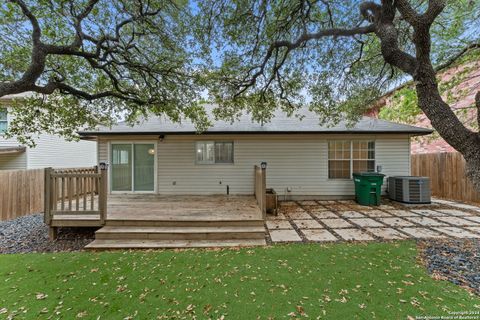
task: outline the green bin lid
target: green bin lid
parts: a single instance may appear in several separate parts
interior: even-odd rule
[[[385,175],[380,173],[374,172],[360,172],[358,173],[353,173],[353,176],[357,176],[370,177],[384,177]]]

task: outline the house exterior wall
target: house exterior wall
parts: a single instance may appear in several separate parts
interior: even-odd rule
[[[27,168],[27,156],[25,152],[17,154],[0,155],[0,170],[22,170]],[[1,137],[0,139],[0,144],[1,142]]]
[[[27,148],[25,152],[17,154],[0,155],[0,170],[28,169],[32,169],[48,167],[60,168],[67,167],[84,167],[96,165],[96,155],[97,153],[96,142],[90,141],[69,142],[60,137],[47,134],[43,134],[35,139],[36,145],[34,148]],[[17,146],[21,145],[15,138],[7,139],[0,133],[0,147],[4,147]],[[8,123],[14,119],[9,112],[7,117]]]
[[[410,137],[406,135],[390,135],[240,135],[230,136],[226,135],[214,136],[167,136],[162,142],[156,137],[141,137],[146,140],[157,139],[157,192],[161,194],[225,194],[227,184],[231,194],[253,194],[253,186],[254,182],[253,167],[264,161],[268,162],[267,173],[267,188],[274,188],[280,196],[312,198],[349,197],[354,195],[353,180],[328,180],[328,140],[376,140],[376,165],[381,165],[385,175],[410,175]],[[213,141],[234,141],[234,164],[195,164],[195,141]],[[137,141],[138,137],[132,136],[128,137],[124,136],[98,140],[98,160],[110,162],[109,153],[111,140]]]
[[[0,155],[0,170],[16,170],[27,169],[27,152],[23,152],[21,153]],[[20,143],[16,139],[10,138],[9,139],[5,138],[4,134],[0,132],[0,147],[16,147],[20,145]],[[7,120],[8,124],[12,119],[11,113],[7,113]],[[6,107],[4,104],[0,103],[0,108]]]
[[[59,168],[88,167],[94,166],[96,163],[96,152],[97,154],[96,142],[92,141],[81,141],[77,142],[73,141],[67,141],[60,137],[52,135],[42,134],[36,140],[36,147],[27,149],[28,157],[28,168],[31,169],[48,167]]]

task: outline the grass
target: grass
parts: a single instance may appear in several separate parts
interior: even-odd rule
[[[307,245],[289,245],[237,250],[214,250],[112,252],[5,255],[0,256],[0,317],[14,315],[16,319],[59,318],[112,319],[224,319],[281,319],[296,318],[349,319],[403,319],[423,315],[445,315],[453,311],[480,311],[480,298],[448,282],[433,280],[417,262],[417,250],[414,242],[406,241],[394,243]]]

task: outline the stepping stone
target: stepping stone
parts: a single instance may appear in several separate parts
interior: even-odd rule
[[[296,202],[292,201],[282,201],[281,203],[280,201],[280,206],[290,207],[293,206],[298,206],[298,204]]]
[[[315,206],[317,205],[316,201],[308,200],[304,200],[306,201],[299,201],[299,204],[305,206]]]
[[[346,206],[342,205],[337,205],[335,206],[329,205],[327,206],[326,206],[329,210],[334,211],[346,211],[350,210],[350,208]]]
[[[379,209],[386,210],[394,209],[396,208],[390,205],[381,205],[380,204]]]
[[[358,212],[354,211],[339,211],[338,213],[344,218],[361,218],[365,217],[364,215]]]
[[[327,230],[323,229],[311,229],[307,230],[302,230],[303,233],[308,240],[313,241],[338,241],[338,239],[332,234]]]
[[[411,210],[412,212],[417,213],[423,216],[434,217],[441,216],[445,216],[445,214],[443,213],[438,212],[433,210],[423,209],[418,209],[416,210]]]
[[[388,213],[380,210],[371,210],[367,211],[362,211],[366,216],[371,217],[391,217],[391,214]]]
[[[357,205],[351,205],[351,207],[357,210],[363,211],[362,212],[367,210],[371,210],[373,209],[372,207],[360,205],[356,204]]]
[[[293,220],[294,224],[301,229],[319,229],[324,227],[316,221],[312,219],[308,220]]]
[[[346,204],[354,204],[356,203],[352,200],[338,200],[339,203]]]
[[[314,216],[320,219],[329,218],[338,218],[338,216],[334,213],[330,211],[324,211],[320,212],[316,212],[312,213]]]
[[[387,210],[387,212],[395,216],[402,217],[418,217],[419,215],[410,211],[406,210]]]
[[[269,230],[280,229],[293,229],[293,226],[286,220],[276,220],[272,221],[267,221],[266,223]]]
[[[450,206],[462,209],[473,210],[480,210],[480,207],[466,204],[458,203],[451,203]]]
[[[425,217],[406,217],[404,218],[414,223],[424,226],[447,226],[444,222],[440,222],[435,220],[431,218]]]
[[[365,232],[361,230],[357,229],[334,229],[334,231],[338,234],[345,240],[357,240],[359,241],[374,240],[374,238]]]
[[[316,206],[307,206],[305,207],[306,211],[312,213],[316,213],[321,212],[328,211],[328,209],[324,207],[318,205]]]
[[[307,212],[303,211],[301,212],[295,212],[287,213],[288,216],[292,219],[312,219],[312,218]]]
[[[273,242],[301,242],[302,240],[295,230],[272,230],[270,231],[269,231],[271,238]]]
[[[339,218],[337,219],[322,219],[321,222],[331,228],[349,228],[353,227],[350,223],[343,219],[339,219]]]
[[[474,232],[479,233],[480,233],[480,227],[465,227],[468,229]]]
[[[320,200],[316,202],[319,202],[317,203],[324,204],[334,204],[337,202],[333,200]]]
[[[381,223],[369,218],[357,218],[353,219],[350,219],[350,223],[351,222],[358,225],[362,227],[383,227],[385,226]]]
[[[468,231],[461,228],[455,227],[436,227],[434,229],[453,237],[462,238],[480,238],[480,235],[472,233]]]
[[[460,218],[447,216],[448,217],[437,217],[437,219],[448,223],[457,226],[464,226],[462,225],[470,226],[477,225],[477,223],[475,222]]]
[[[455,209],[437,209],[435,210],[452,216],[471,216],[472,214],[467,212]]]
[[[449,205],[455,202],[439,199],[432,199],[431,202],[436,203],[442,204]]]
[[[366,230],[378,237],[383,238],[389,240],[403,239],[407,237],[407,236],[392,228],[366,228]]]
[[[469,217],[464,217],[465,219],[475,222],[480,223],[480,216],[467,216]]]
[[[412,236],[415,238],[444,238],[444,236],[436,232],[429,229],[416,227],[418,228],[401,228],[397,229]]]
[[[414,224],[412,222],[405,220],[401,218],[378,218],[379,221],[386,224],[390,226],[399,227],[401,227],[414,226]]]
[[[286,218],[284,214],[280,212],[276,215],[267,214],[267,220],[273,221],[274,220],[285,220]]]

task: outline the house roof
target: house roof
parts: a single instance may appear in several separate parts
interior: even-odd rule
[[[302,110],[296,113],[303,117],[289,117],[283,112],[277,111],[271,121],[263,124],[253,121],[251,114],[244,114],[236,121],[232,123],[227,121],[219,120],[214,122],[212,126],[201,134],[275,134],[286,133],[290,134],[311,133],[321,133],[325,134],[342,133],[360,134],[373,133],[424,135],[432,133],[432,130],[368,117],[363,117],[352,127],[348,126],[346,122],[341,122],[337,125],[329,126],[319,124],[318,115],[312,112],[306,110]],[[198,133],[193,123],[188,120],[184,120],[180,123],[176,123],[162,116],[163,117],[151,117],[142,121],[133,127],[122,122],[110,128],[106,127],[100,127],[96,130],[92,131],[82,131],[78,133],[85,138],[94,136],[107,135],[170,135],[193,134]]]

